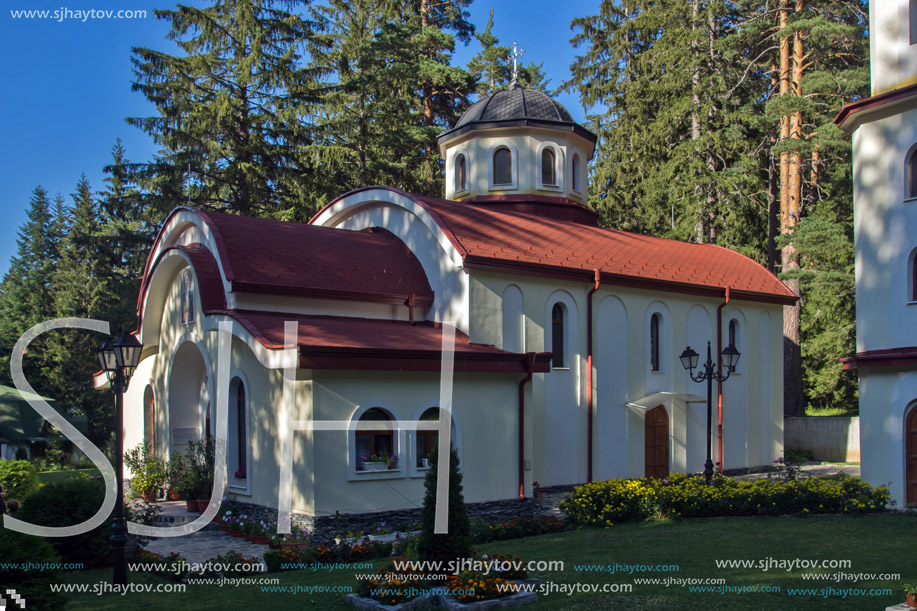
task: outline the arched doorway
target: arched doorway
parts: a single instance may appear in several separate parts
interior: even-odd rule
[[[185,341],[177,350],[173,359],[167,388],[168,396],[168,409],[170,442],[169,452],[176,451],[183,453],[188,450],[188,441],[203,439],[209,424],[210,416],[209,387],[207,369],[202,352],[196,344],[191,341]]]
[[[645,477],[662,478],[667,477],[669,473],[669,437],[668,416],[664,406],[660,405],[646,412],[645,419]]]
[[[905,495],[907,503],[917,503],[917,405],[912,407],[906,420],[905,429],[905,458],[906,462],[905,477]]]

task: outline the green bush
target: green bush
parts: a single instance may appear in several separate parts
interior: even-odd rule
[[[459,459],[455,448],[451,446],[449,466],[447,534],[435,534],[434,530],[438,463],[436,449],[432,452],[429,458],[430,467],[425,478],[425,493],[421,521],[421,531],[417,548],[419,559],[423,561],[447,561],[459,558],[468,558],[472,556],[471,537],[471,528],[463,497],[462,475],[459,469]]]
[[[64,482],[48,484],[26,499],[17,516],[21,520],[34,524],[46,526],[68,526],[80,523],[92,517],[102,505],[105,495],[105,481],[85,478],[76,478]],[[51,543],[64,562],[81,562],[87,567],[105,566],[110,563],[112,555],[109,539],[111,532],[112,517],[110,515],[103,524],[88,533],[69,537],[56,537],[50,538]]]
[[[23,501],[40,487],[37,472],[33,465],[25,460],[0,460],[0,482],[7,499],[15,499]]]
[[[62,574],[59,570],[40,570],[36,569],[24,570],[9,568],[12,564],[29,563],[33,565],[54,564],[61,562],[50,543],[42,538],[23,534],[6,529],[0,528],[0,557],[3,561],[0,565],[0,585],[13,588],[22,596],[30,609],[61,609],[66,603],[66,599],[62,594],[51,591],[49,585],[64,582]],[[18,609],[17,605],[8,602],[8,609]]]
[[[146,493],[157,494],[159,489],[165,485],[167,474],[167,464],[157,458],[152,447],[148,442],[144,441],[132,449],[124,453],[124,464],[130,469],[132,476],[130,481],[131,497],[136,498]]]
[[[707,486],[702,477],[675,474],[666,479],[610,480],[576,487],[573,493],[561,502],[560,509],[578,524],[608,528],[617,522],[638,521],[659,518],[684,518],[767,515],[850,514],[883,512],[891,499],[887,487],[872,487],[861,481],[851,478],[838,481],[828,481],[816,478],[789,481],[769,479],[741,482],[717,475],[712,486]]]

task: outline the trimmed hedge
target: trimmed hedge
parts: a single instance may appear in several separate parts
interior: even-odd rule
[[[23,501],[39,488],[39,480],[36,468],[27,460],[0,460],[0,483],[8,501],[14,499]]]
[[[62,609],[66,603],[66,599],[62,594],[51,591],[49,585],[63,583],[63,573],[57,569],[40,570],[37,566],[44,565],[55,565],[61,561],[50,544],[43,538],[23,534],[0,527],[0,586],[15,589],[17,593],[23,597],[29,609]],[[8,599],[7,609],[16,609],[20,607]],[[27,563],[34,568],[26,570],[20,567]]]
[[[703,477],[674,474],[666,479],[613,480],[577,486],[572,493],[561,502],[560,509],[577,524],[609,528],[615,523],[657,519],[770,515],[853,514],[883,512],[890,501],[888,487],[874,487],[854,478],[830,481],[815,478],[789,481],[770,479],[740,482],[716,474],[712,487],[706,486]]]
[[[105,485],[103,481],[82,477],[58,483],[47,484],[25,501],[16,517],[29,523],[46,526],[68,526],[81,523],[94,515],[102,505],[105,495]],[[112,555],[110,543],[112,517],[110,516],[100,526],[87,533],[69,537],[52,537],[50,541],[63,562],[79,562],[88,567],[106,566],[111,563]]]

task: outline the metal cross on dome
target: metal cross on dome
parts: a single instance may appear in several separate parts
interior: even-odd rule
[[[512,80],[510,85],[511,87],[517,83],[518,77],[518,70],[517,61],[524,53],[524,49],[517,49],[517,43],[515,40],[513,43],[513,51],[511,56],[513,60],[513,67]]]

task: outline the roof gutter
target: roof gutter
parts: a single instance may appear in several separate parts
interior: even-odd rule
[[[723,459],[723,381],[721,377],[722,373],[722,309],[729,303],[730,297],[730,287],[726,285],[724,300],[717,308],[717,389],[718,415],[718,460],[717,464],[721,473],[724,471]]]
[[[526,354],[527,360],[526,366],[527,368],[527,374],[520,380],[518,390],[518,468],[519,500],[525,500],[525,480],[524,438],[525,416],[525,385],[532,379],[536,357],[536,353],[531,352]]]
[[[587,297],[587,409],[588,433],[587,450],[588,454],[587,467],[587,482],[593,482],[593,438],[594,416],[593,371],[593,297],[600,287],[600,270],[596,268],[594,272],[594,286],[589,291]]]

